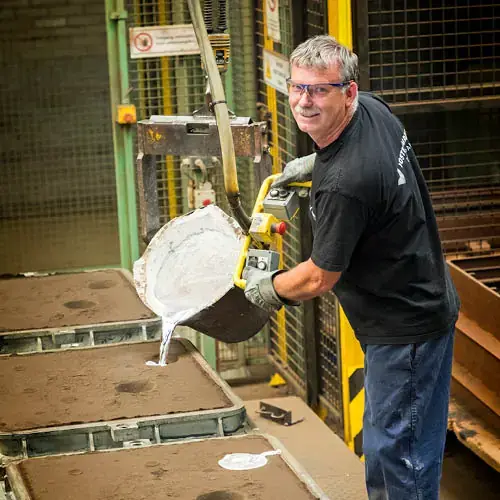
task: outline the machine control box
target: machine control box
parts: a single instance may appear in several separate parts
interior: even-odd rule
[[[254,267],[263,271],[275,271],[279,269],[280,258],[280,254],[278,252],[267,250],[249,249],[247,254],[246,267]]]
[[[299,197],[295,190],[291,190],[282,188],[271,188],[269,192],[263,200],[263,209],[265,213],[269,213],[273,215],[278,219],[283,220],[292,220],[299,210]]]
[[[212,184],[209,182],[204,182],[197,188],[193,189],[194,199],[194,208],[201,208],[211,204],[216,204],[216,193],[212,188]]]

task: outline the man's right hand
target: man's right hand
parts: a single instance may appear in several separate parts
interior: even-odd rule
[[[298,182],[304,182],[311,181],[312,177],[312,173],[316,157],[316,153],[306,156],[297,158],[287,163],[281,175],[271,186],[278,188],[287,186],[291,183]]]

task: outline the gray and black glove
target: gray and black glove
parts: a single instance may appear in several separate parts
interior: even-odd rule
[[[312,173],[316,157],[316,153],[306,156],[297,158],[287,163],[281,175],[272,185],[272,187],[280,188],[281,187],[285,187],[294,182],[306,182],[312,180]]]
[[[273,278],[278,274],[284,272],[284,270],[279,270],[270,272],[260,270],[251,266],[247,266],[244,271],[243,278],[246,279],[245,296],[249,301],[268,312],[272,312],[279,309],[284,305],[299,305],[299,302],[290,301],[282,298],[276,293],[273,283]]]

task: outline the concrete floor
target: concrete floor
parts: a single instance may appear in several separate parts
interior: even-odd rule
[[[500,475],[457,440],[453,433],[449,433],[445,453],[440,500],[496,500],[500,498]],[[266,399],[291,395],[292,391],[286,385],[281,387],[273,388],[266,383],[232,386],[233,391],[243,400]]]

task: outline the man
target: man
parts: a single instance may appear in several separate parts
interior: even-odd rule
[[[454,328],[460,306],[444,260],[435,217],[422,173],[403,126],[381,99],[359,91],[356,82],[358,75],[357,56],[328,36],[318,36],[300,44],[291,55],[291,76],[288,83],[290,105],[299,128],[310,135],[315,144],[316,154],[291,161],[276,184],[280,186],[296,181],[312,180],[310,211],[314,240],[310,259],[289,270],[270,273],[248,269],[246,295],[250,301],[269,311],[319,296],[333,288],[365,352],[365,404],[363,436],[367,490],[370,500],[432,500],[438,498],[446,431]]]

